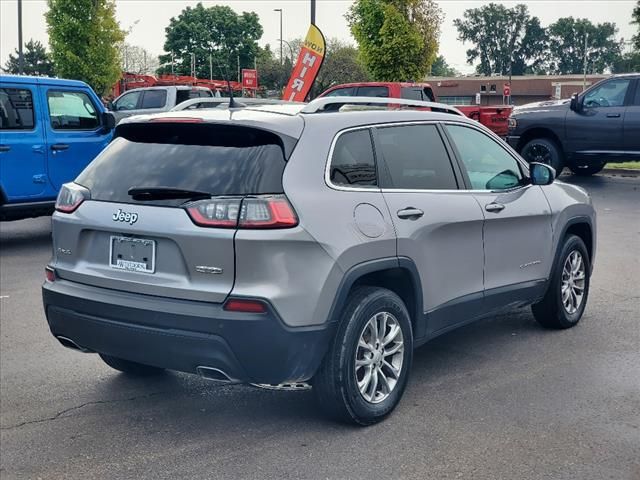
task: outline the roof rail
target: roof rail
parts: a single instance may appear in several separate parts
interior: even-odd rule
[[[323,97],[314,99],[301,109],[300,113],[310,114],[320,112],[330,105],[398,105],[417,108],[429,108],[433,111],[463,116],[465,115],[453,106],[440,103],[396,98],[378,97],[363,97],[341,96]]]

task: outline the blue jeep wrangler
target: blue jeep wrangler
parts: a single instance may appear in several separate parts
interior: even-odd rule
[[[74,179],[84,168],[111,140],[115,123],[113,115],[107,112],[99,98],[88,85],[80,81],[24,76],[0,76],[0,220],[12,220],[50,214],[61,185]]]

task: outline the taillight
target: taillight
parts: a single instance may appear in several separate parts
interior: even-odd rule
[[[224,310],[229,311],[249,313],[266,313],[267,309],[265,303],[259,300],[245,299],[234,298],[226,301],[223,307]]]
[[[90,192],[85,188],[72,182],[70,183],[63,184],[56,200],[55,209],[60,212],[67,213],[71,213],[77,209],[83,201],[90,198]]]
[[[56,279],[56,275],[55,271],[53,267],[49,266],[45,267],[45,272],[46,280],[50,282],[54,282]]]
[[[187,205],[186,209],[195,224],[207,227],[256,229],[269,228],[289,228],[298,225],[298,219],[292,207],[284,195],[261,195],[261,196],[242,198],[228,198],[220,197],[197,201]]]

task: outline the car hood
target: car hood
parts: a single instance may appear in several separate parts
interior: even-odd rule
[[[562,99],[560,100],[550,100],[539,102],[531,103],[515,107],[513,110],[512,115],[535,113],[564,110],[569,109],[570,99]]]

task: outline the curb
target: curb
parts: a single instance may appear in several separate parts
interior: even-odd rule
[[[640,169],[634,169],[612,168],[605,168],[599,173],[603,174],[616,175],[626,177],[636,177],[640,176]]]

